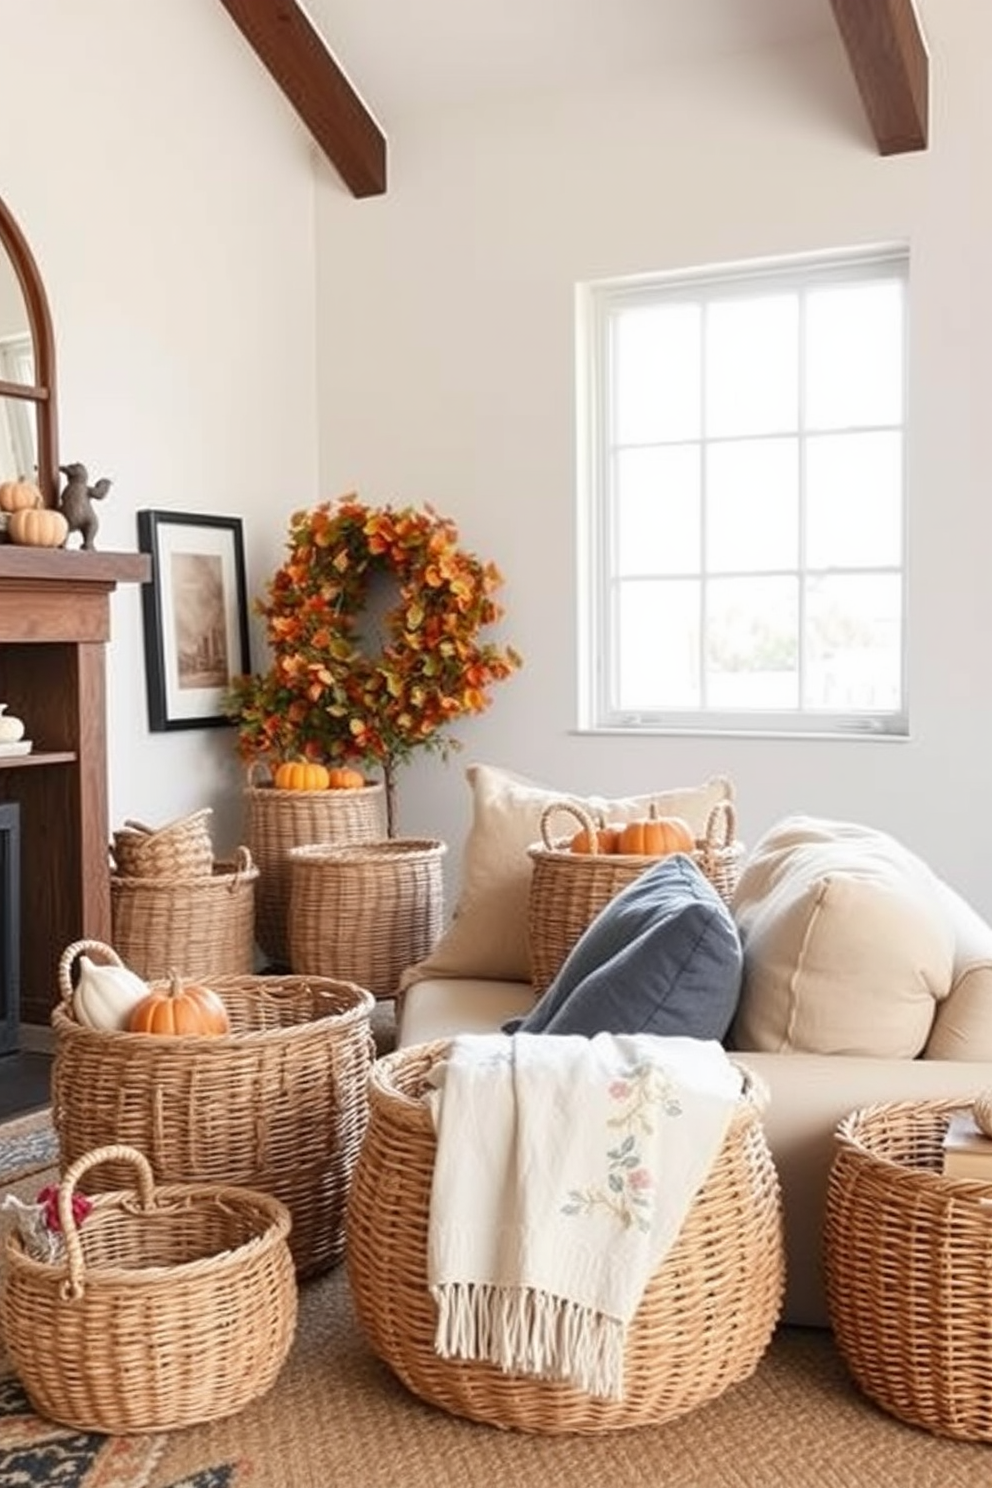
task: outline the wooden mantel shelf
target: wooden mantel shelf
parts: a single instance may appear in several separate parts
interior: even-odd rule
[[[151,560],[147,554],[127,552],[104,552],[22,546],[3,542],[0,546],[0,581],[20,579],[71,585],[79,583],[115,584],[119,582],[146,582],[151,576]]]

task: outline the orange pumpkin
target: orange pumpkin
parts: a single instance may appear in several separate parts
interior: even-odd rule
[[[366,782],[364,777],[359,771],[346,767],[335,767],[328,770],[328,788],[333,789],[360,789],[365,787]]]
[[[569,841],[569,851],[581,854],[613,854],[617,852],[620,833],[620,828],[616,826],[602,825],[595,828],[592,841],[590,841],[590,833],[583,829],[577,832]]]
[[[306,761],[287,761],[279,765],[275,772],[274,781],[276,788],[291,790],[325,790],[329,783],[329,771],[323,764]]]
[[[20,510],[40,508],[43,504],[42,493],[36,484],[28,480],[18,478],[0,483],[0,510],[10,513]]]
[[[10,512],[7,529],[8,539],[15,544],[56,548],[64,546],[69,530],[68,523],[62,512],[42,507],[23,507]]]
[[[167,986],[154,988],[133,1007],[127,1024],[129,1032],[156,1035],[185,1035],[218,1036],[230,1032],[230,1020],[225,1006],[219,996],[207,987],[184,982],[177,971],[171,970]]]
[[[636,820],[625,825],[621,831],[617,851],[623,854],[658,857],[678,852],[689,852],[695,847],[695,840],[691,829],[686,821],[679,817],[663,817],[658,815],[656,807],[651,806],[647,818]]]

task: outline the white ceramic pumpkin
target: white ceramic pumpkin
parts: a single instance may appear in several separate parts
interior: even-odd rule
[[[148,985],[126,966],[99,965],[84,954],[79,957],[79,978],[73,994],[73,1011],[77,1021],[91,1028],[107,1031],[122,1031],[126,1029],[133,1008],[149,993]]]

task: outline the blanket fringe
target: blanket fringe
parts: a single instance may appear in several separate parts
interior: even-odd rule
[[[489,1361],[507,1373],[522,1373],[550,1380],[566,1381],[596,1398],[623,1399],[624,1327],[620,1320],[533,1288],[454,1282],[430,1288],[438,1307],[435,1348],[440,1357]]]

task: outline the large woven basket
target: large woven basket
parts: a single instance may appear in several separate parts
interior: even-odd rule
[[[885,1104],[857,1109],[839,1123],[826,1203],[825,1260],[828,1305],[834,1334],[843,1358],[862,1391],[892,1416],[942,1435],[980,1441],[992,1441],[992,1183],[942,1175],[942,1141],[951,1113],[966,1103],[959,1098]]]
[[[124,827],[113,834],[112,849],[116,870],[122,876],[136,878],[171,878],[209,875],[213,861],[213,849],[208,827],[212,809],[207,807],[157,829],[130,819],[126,821]]]
[[[223,1037],[161,1036],[94,1030],[78,1023],[71,1012],[71,968],[82,949],[105,964],[119,961],[112,949],[85,940],[67,947],[58,965],[61,1001],[51,1015],[56,1038],[52,1075],[52,1112],[63,1168],[94,1147],[121,1140],[145,1152],[159,1182],[220,1182],[260,1189],[284,1201],[292,1216],[291,1249],[300,1276],[318,1273],[341,1260],[347,1187],[368,1120],[367,1076],[375,1052],[370,1027],[371,993],[351,983],[320,978],[242,976],[210,979],[230,1016],[232,1032]],[[127,1175],[106,1164],[93,1179],[102,1187],[122,1187]]]
[[[144,979],[164,978],[174,966],[190,979],[217,974],[239,975],[254,970],[255,922],[255,897],[259,872],[247,847],[240,846],[232,860],[218,860],[203,874],[139,878],[111,875],[112,939],[119,954],[128,966]]]
[[[596,852],[596,823],[581,805],[565,800],[548,804],[540,814],[541,840],[528,848],[532,869],[528,908],[531,978],[538,995],[548,989],[569,952],[593,919],[617,893],[659,861],[657,856]],[[735,838],[736,815],[731,801],[719,801],[710,811],[704,836],[697,839],[691,857],[726,903],[730,902],[739,879],[745,847]],[[555,838],[550,831],[553,817],[569,814],[588,837],[593,850],[581,853],[569,851],[570,836]]]
[[[344,845],[377,841],[386,835],[385,787],[379,782],[359,789],[306,791],[278,789],[271,783],[255,783],[256,767],[251,768],[244,794],[247,808],[247,840],[260,873],[256,897],[256,940],[275,967],[289,967],[288,916],[290,881],[288,853],[291,848],[309,844]]]
[[[442,860],[447,845],[437,840],[389,839],[374,843],[342,847],[311,845],[290,849],[289,953],[291,969],[297,973],[341,977],[366,987],[378,998],[394,998],[403,969],[427,956],[441,934],[443,922],[443,885]]]
[[[67,1172],[59,1191],[59,1212],[66,1250],[63,1259],[35,1260],[19,1232],[8,1233],[0,1298],[0,1327],[13,1364],[36,1411],[80,1431],[118,1434],[170,1430],[230,1415],[271,1388],[292,1343],[297,1319],[297,1289],[287,1239],[291,1217],[283,1205],[269,1196],[229,1185],[171,1185],[155,1188],[151,1171],[141,1152],[115,1144],[83,1155]],[[129,1188],[102,1194],[77,1230],[70,1202],[78,1182],[90,1168],[109,1159],[129,1173]]]
[[[439,1357],[434,1346],[436,1307],[427,1285],[427,1238],[436,1138],[424,1095],[432,1069],[449,1047],[444,1041],[408,1047],[379,1059],[371,1072],[369,1129],[353,1179],[348,1209],[346,1265],[358,1317],[373,1349],[416,1395],[457,1415],[525,1431],[590,1433],[668,1421],[715,1397],[754,1371],[772,1336],[782,1301],[784,1269],[778,1180],[760,1121],[766,1093],[745,1069],[745,1091],[715,1163],[694,1202],[677,1240],[650,1282],[628,1332],[624,1366],[625,1392],[622,1401],[588,1396],[569,1384],[503,1373],[495,1364]]]

